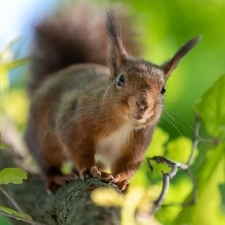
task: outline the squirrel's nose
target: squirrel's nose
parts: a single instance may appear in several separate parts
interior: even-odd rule
[[[142,99],[141,100],[137,100],[136,103],[136,104],[140,110],[144,110],[148,108],[149,106],[149,104],[146,100]]]

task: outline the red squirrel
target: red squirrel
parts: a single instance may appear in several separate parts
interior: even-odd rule
[[[58,187],[76,178],[101,177],[114,183],[124,192],[127,188],[129,181],[138,169],[143,160],[145,152],[150,143],[155,126],[162,113],[164,94],[166,90],[166,82],[180,61],[200,40],[199,36],[190,40],[179,49],[171,59],[160,65],[135,57],[127,52],[138,52],[138,44],[130,38],[133,31],[132,24],[124,24],[120,27],[117,12],[112,10],[105,14],[89,10],[87,6],[83,6],[70,13],[63,13],[57,12],[37,25],[35,31],[34,46],[31,59],[31,78],[30,89],[31,103],[25,139],[29,150],[34,154],[46,181],[47,190],[54,192]],[[72,174],[66,175],[61,172],[62,163],[68,158],[72,160],[75,168]],[[106,172],[97,165],[98,156],[111,168],[111,173]]]

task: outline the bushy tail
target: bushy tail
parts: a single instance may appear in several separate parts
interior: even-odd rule
[[[93,8],[85,2],[85,3],[80,2],[71,8],[71,6],[63,10],[57,11],[35,27],[35,32],[33,49],[31,55],[31,72],[32,76],[30,84],[30,89],[31,93],[38,88],[44,79],[49,75],[72,64],[85,63],[96,63],[104,65],[107,65],[108,57],[108,40],[106,28],[106,17],[107,7],[102,8],[101,10]],[[134,39],[136,32],[132,25],[131,18],[124,11],[121,7],[110,7],[114,12],[118,22],[121,27],[122,37],[123,43],[127,52],[135,55],[139,54],[140,46]]]

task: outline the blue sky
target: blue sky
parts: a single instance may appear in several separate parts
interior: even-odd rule
[[[32,32],[32,24],[33,24],[51,9],[59,0],[0,0],[0,48],[3,48],[10,41],[18,37],[22,39],[29,39],[29,37]]]
[[[51,11],[54,6],[60,0],[0,0],[0,50],[8,46],[10,42],[18,38],[20,39],[13,45],[14,58],[17,59],[29,56],[30,49],[33,31],[33,25],[39,21],[46,14]],[[25,75],[27,70],[26,65],[10,71],[8,75],[9,75],[11,85],[15,84]]]

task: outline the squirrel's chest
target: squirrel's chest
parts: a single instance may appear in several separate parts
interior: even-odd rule
[[[127,144],[128,146],[131,130],[132,132],[132,128],[131,124],[127,123],[122,126],[117,130],[113,132],[109,135],[98,141],[95,145],[96,156],[96,160],[100,159],[102,161],[110,165],[115,162],[116,159],[120,156],[123,149]]]

